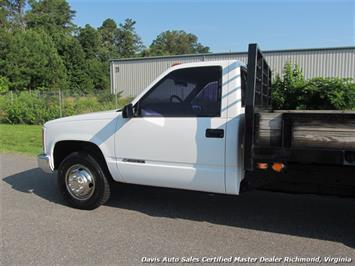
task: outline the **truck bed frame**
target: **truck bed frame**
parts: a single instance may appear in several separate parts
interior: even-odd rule
[[[251,172],[255,170],[257,163],[272,163],[276,162],[289,163],[312,164],[343,165],[355,166],[355,112],[351,111],[281,111],[273,112],[271,104],[271,82],[272,80],[271,71],[261,51],[258,49],[257,44],[250,44],[248,54],[247,81],[247,86],[245,94],[245,128],[244,151],[244,167],[247,172]],[[345,132],[348,138],[354,138],[352,145],[332,143],[328,141],[315,145],[311,143],[304,142],[296,145],[294,139],[294,130],[296,126],[301,124],[308,125],[314,123],[314,121],[318,121],[318,126],[322,127],[322,124],[326,126],[333,125],[346,124],[348,129]],[[276,141],[265,142],[260,140],[258,130],[261,117],[266,114],[278,113],[279,119],[279,131],[275,130],[270,130],[270,140],[276,139]],[[336,136],[331,136],[327,139],[336,139]],[[277,136],[271,136],[276,133]],[[336,131],[333,135],[337,135]]]

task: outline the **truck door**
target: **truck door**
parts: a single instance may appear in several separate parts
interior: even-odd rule
[[[122,119],[115,136],[115,149],[119,171],[125,182],[148,185],[205,191],[225,193],[225,132],[226,118],[221,116],[222,74],[222,66],[200,66],[199,67],[183,68],[173,70],[153,86],[134,106],[135,116],[129,119]]]

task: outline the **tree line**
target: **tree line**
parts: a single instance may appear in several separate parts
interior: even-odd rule
[[[0,93],[10,90],[17,91],[25,91],[38,90],[42,91],[67,90],[80,93],[91,93],[98,90],[107,90],[109,86],[109,59],[161,55],[204,53],[210,52],[210,48],[199,43],[196,35],[182,31],[175,30],[163,32],[157,36],[149,46],[145,47],[135,28],[136,22],[129,17],[119,24],[110,17],[103,21],[101,26],[96,28],[88,24],[82,27],[76,25],[73,21],[76,12],[70,6],[66,0],[0,0]]]

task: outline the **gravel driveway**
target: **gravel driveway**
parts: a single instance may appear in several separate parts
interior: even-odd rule
[[[182,262],[183,258],[194,260],[210,259],[216,263],[220,258],[238,257],[242,258],[281,257],[299,258],[320,256],[322,262],[326,257],[339,258],[351,258],[353,266],[355,262],[355,199],[330,196],[300,195],[260,191],[249,192],[239,197],[128,185],[119,185],[113,189],[111,200],[105,205],[93,211],[76,210],[66,206],[57,191],[55,175],[44,174],[37,168],[35,158],[21,155],[1,154],[0,210],[1,242],[0,265],[16,265],[20,264],[45,265],[59,264],[64,265],[95,264],[135,265],[141,264],[142,260],[162,260],[166,257]]]

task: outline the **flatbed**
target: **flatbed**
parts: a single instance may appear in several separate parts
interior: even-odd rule
[[[355,168],[355,111],[321,110],[272,110],[271,101],[271,71],[261,52],[255,43],[249,46],[249,53],[247,75],[247,88],[245,94],[245,129],[244,152],[244,166],[246,171],[252,172],[262,165],[265,169],[274,163],[281,163],[286,166],[288,163],[297,164],[308,164],[342,166],[350,166]]]

